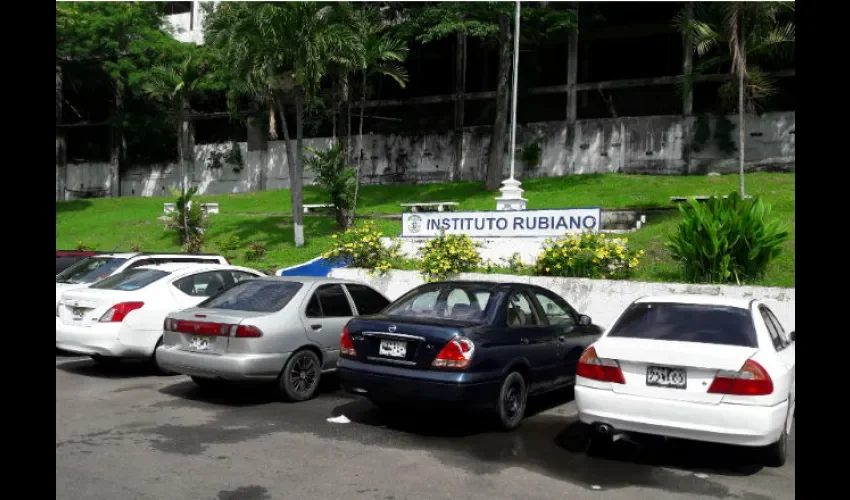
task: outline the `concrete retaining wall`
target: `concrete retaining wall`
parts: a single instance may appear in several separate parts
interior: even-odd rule
[[[480,274],[461,274],[458,279],[489,281],[500,281],[530,283],[549,289],[561,295],[580,312],[591,316],[595,323],[608,327],[632,301],[644,296],[678,294],[703,294],[742,298],[752,298],[764,301],[776,315],[787,332],[795,330],[795,289],[791,288],[725,286],[715,285],[693,285],[670,283],[655,283],[613,280],[597,280],[573,278],[559,278]],[[366,282],[393,300],[424,282],[418,273],[411,271],[393,271],[385,276],[369,277],[365,270],[345,268],[333,270],[329,276]]]

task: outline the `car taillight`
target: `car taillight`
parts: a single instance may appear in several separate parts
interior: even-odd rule
[[[770,395],[774,389],[772,380],[766,370],[758,362],[751,360],[747,360],[739,371],[722,371],[717,374],[708,390],[708,393],[731,395],[750,396]]]
[[[197,336],[215,336],[245,338],[257,338],[262,337],[263,333],[258,327],[251,325],[242,325],[195,321],[167,318],[164,322],[163,329],[166,331],[189,334]]]
[[[341,356],[353,358],[356,357],[356,352],[348,330],[347,326],[345,326],[342,331],[340,339],[340,354]]]
[[[122,322],[125,317],[132,311],[142,308],[144,306],[144,302],[125,302],[116,304],[107,311],[99,320],[99,322]]]
[[[603,358],[598,357],[594,347],[592,346],[585,350],[579,359],[577,364],[576,375],[582,377],[603,382],[607,382],[621,384],[625,384],[625,380],[619,364],[616,360]]]
[[[441,368],[464,369],[470,366],[474,352],[474,344],[470,339],[460,336],[456,336],[445,345],[437,355],[432,363],[432,367]]]
[[[62,303],[61,302],[57,302],[56,309],[56,317],[60,317],[60,308],[62,305]]]

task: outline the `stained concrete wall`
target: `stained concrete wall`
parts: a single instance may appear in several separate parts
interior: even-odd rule
[[[693,118],[686,120],[679,116],[653,116],[587,120],[578,121],[571,155],[565,145],[566,132],[564,122],[534,123],[518,128],[518,148],[538,141],[542,148],[540,166],[528,170],[521,160],[516,161],[520,178],[608,172],[655,174],[707,173],[711,172],[732,173],[737,171],[737,154],[725,155],[711,142],[700,153],[692,153],[689,168],[684,158],[685,130],[693,130]],[[230,145],[196,145],[196,161],[190,173],[191,182],[198,185],[201,193],[231,193],[262,189],[281,189],[290,186],[284,141],[268,141],[268,151],[248,151],[245,143],[240,143],[245,166],[241,172],[234,172],[231,166],[225,164],[218,171],[206,167],[211,150],[226,150]],[[448,172],[455,162],[451,133],[416,136],[364,136],[362,176],[399,172],[420,173]],[[745,122],[747,141],[745,156],[748,170],[793,170],[795,163],[795,112],[787,112],[748,117]],[[167,194],[169,188],[180,184],[180,169],[177,165],[131,166],[122,176],[121,187],[123,196],[153,196]],[[466,128],[460,178],[466,180],[482,180],[486,170],[489,128]],[[77,190],[81,183],[88,187],[109,187],[108,168],[103,164],[81,164],[68,166],[68,188]],[[330,138],[305,138],[305,146],[320,149],[328,148]],[[305,170],[305,185],[313,180],[311,173]],[[737,116],[729,116],[732,122],[737,124]],[[732,137],[737,138],[737,130],[732,130]]]
[[[563,297],[580,312],[591,316],[595,323],[608,327],[632,301],[645,296],[679,294],[704,294],[728,297],[758,299],[764,301],[776,315],[787,332],[795,330],[795,288],[754,287],[709,285],[692,285],[669,283],[654,283],[612,280],[597,280],[574,278],[558,278],[481,274],[460,274],[458,279],[491,281],[530,283],[552,290]],[[343,268],[332,270],[331,277],[358,280],[369,284],[393,300],[424,282],[418,273],[411,271],[392,271],[387,275],[370,277],[365,270]]]

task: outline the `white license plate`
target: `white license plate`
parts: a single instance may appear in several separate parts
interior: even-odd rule
[[[383,356],[396,357],[402,358],[406,356],[406,350],[407,342],[401,341],[397,341],[381,340],[379,347],[379,355]]]
[[[647,367],[646,382],[646,386],[653,386],[683,389],[687,388],[687,379],[686,370],[682,368],[678,368],[654,366]]]
[[[75,321],[78,321],[83,319],[85,310],[82,308],[73,308],[72,311],[72,316]]]
[[[197,351],[209,351],[212,347],[213,341],[213,337],[196,336],[192,336],[188,345],[190,350]]]

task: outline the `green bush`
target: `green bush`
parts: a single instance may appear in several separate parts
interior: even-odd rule
[[[328,200],[333,207],[335,218],[339,229],[346,229],[352,224],[351,213],[354,202],[354,196],[356,180],[356,173],[354,169],[345,168],[345,151],[343,141],[338,141],[326,151],[319,151],[311,148],[307,148],[312,155],[306,162],[306,167],[315,173],[316,182],[326,192]]]
[[[789,233],[779,221],[768,221],[772,207],[758,198],[742,199],[736,191],[725,198],[714,197],[701,204],[692,198],[679,207],[683,217],[675,232],[670,234],[665,245],[674,257],[683,264],[686,278],[691,282],[714,283],[744,283],[751,282],[763,276],[769,263],[781,253],[781,243],[787,240]]]
[[[175,207],[165,228],[174,229],[177,233],[179,242],[183,247],[185,253],[199,253],[203,248],[208,220],[199,203],[192,203],[192,199],[197,192],[198,187],[192,187],[185,192],[185,195],[172,189],[172,194],[176,196]]]
[[[248,247],[245,252],[245,260],[250,261],[259,261],[263,259],[267,251],[266,247],[261,243],[257,241],[252,241],[248,243]]]
[[[401,262],[399,255],[400,243],[397,242],[387,246],[380,240],[385,236],[372,221],[368,221],[351,227],[341,234],[333,234],[332,238],[337,246],[322,255],[326,259],[340,259],[352,267],[367,269],[372,275],[376,272],[384,274],[391,269],[397,267]]]
[[[241,239],[235,235],[231,235],[227,240],[218,243],[218,247],[220,251],[221,255],[231,260],[235,255],[241,244]]]
[[[480,245],[472,241],[470,237],[464,234],[458,235],[448,235],[441,233],[438,237],[428,240],[420,251],[421,259],[419,263],[419,270],[425,277],[426,281],[433,281],[447,278],[450,275],[473,271],[481,264],[482,260],[478,250]]]
[[[545,242],[543,250],[534,267],[534,274],[542,276],[576,277],[602,279],[626,279],[638,264],[644,250],[629,249],[627,238],[608,237],[603,233],[573,233],[557,240],[550,239]]]

